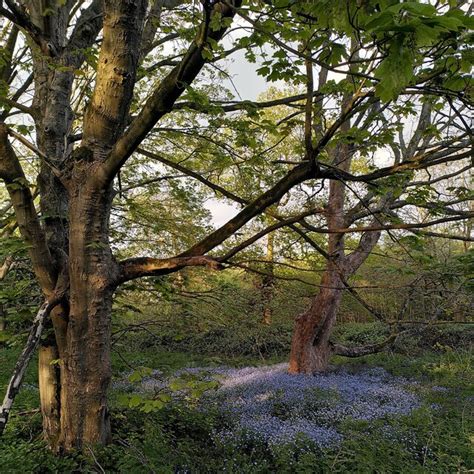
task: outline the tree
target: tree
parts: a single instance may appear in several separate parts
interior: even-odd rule
[[[409,50],[404,30],[377,30],[388,22],[376,2],[367,4],[362,19],[371,48],[385,48],[374,77],[366,75],[356,63],[349,75],[357,80],[343,83],[351,91],[340,112],[314,141],[312,134],[313,118],[320,102],[310,83],[312,61],[323,64],[325,69],[338,71],[332,64],[347,62],[340,44],[331,36],[343,29],[356,38],[360,32],[351,26],[352,17],[345,17],[342,25],[326,24],[325,3],[302,3],[286,13],[281,25],[269,18],[282,12],[281,7],[250,3],[250,10],[241,8],[240,0],[231,2],[203,1],[199,15],[192,4],[176,10],[177,1],[144,1],[40,2],[32,0],[19,4],[9,0],[0,6],[0,12],[8,21],[2,68],[2,121],[0,125],[0,178],[4,181],[21,235],[28,246],[32,266],[46,301],[37,316],[46,323],[47,335],[39,350],[40,393],[44,432],[50,446],[57,451],[80,449],[91,443],[107,443],[110,438],[110,420],[107,404],[107,389],[110,382],[110,316],[114,292],[120,284],[140,277],[165,275],[189,266],[209,266],[215,268],[270,231],[284,226],[305,233],[294,225],[315,210],[288,217],[270,214],[278,222],[222,255],[206,255],[233,234],[278,201],[291,189],[306,181],[328,179],[340,184],[344,181],[369,182],[407,170],[404,162],[356,176],[323,159],[337,134],[348,133],[348,120],[408,88],[412,93],[435,86],[447,69],[436,62],[430,74],[426,68],[414,76],[415,58],[405,56]],[[117,193],[112,185],[135,152],[160,161],[160,155],[141,147],[142,143],[152,145],[155,126],[173,112],[184,110],[213,115],[283,104],[300,104],[303,99],[305,110],[305,143],[301,160],[287,164],[272,180],[267,190],[244,199],[175,162],[161,158],[161,162],[191,176],[244,206],[240,212],[225,224],[189,246],[187,250],[171,257],[140,257],[117,261],[110,245],[110,210]],[[302,60],[307,65],[307,93],[267,103],[250,104],[209,99],[196,92],[197,77],[206,65],[250,44],[247,37],[235,40],[230,51],[219,46],[237,12],[255,30],[250,43],[259,46],[269,41],[298,58],[293,65],[287,57],[275,56],[277,64],[264,65],[259,71],[271,79],[286,79],[296,72]],[[466,28],[457,8],[445,12],[410,6],[407,12],[420,22],[425,41],[453,45]],[[39,213],[24,170],[10,139],[14,139],[38,156],[39,166],[38,183]],[[420,169],[463,157],[450,147],[440,157],[434,150],[416,155],[409,168]],[[167,56],[161,46],[178,38],[186,42],[186,48]],[[401,3],[393,2],[389,23],[406,14]],[[253,8],[264,11],[268,19],[263,25],[254,19]],[[32,103],[22,102],[22,95],[30,86],[34,89]],[[14,120],[18,112],[32,119],[31,125],[20,124]],[[403,65],[403,75],[397,83],[393,66]],[[293,40],[306,45],[302,53],[291,46]],[[453,78],[461,83],[460,98],[466,84],[459,74]],[[287,44],[272,33],[277,25]],[[321,37],[312,37],[315,24],[320,28]],[[149,90],[141,79],[153,77]],[[331,223],[330,232],[344,233]],[[28,57],[25,74],[21,58]],[[35,145],[26,137],[31,129]],[[162,56],[154,63],[154,52]],[[7,418],[9,407],[1,416]]]
[[[32,264],[43,293],[51,301],[56,297],[58,276],[64,271],[69,277],[68,294],[50,314],[54,331],[40,350],[40,390],[45,435],[54,450],[79,448],[88,443],[106,443],[110,437],[110,424],[106,400],[106,393],[110,378],[110,313],[114,289],[120,282],[161,271],[168,272],[189,264],[207,264],[209,260],[193,257],[202,251],[165,261],[141,259],[117,263],[113,257],[109,244],[109,212],[114,193],[112,183],[119,170],[158,120],[172,109],[174,103],[203,67],[207,53],[226,31],[236,6],[210,2],[203,5],[203,20],[196,28],[196,34],[184,55],[151,93],[136,117],[129,118],[138,68],[144,56],[151,50],[164,2],[154,2],[147,14],[147,2],[94,1],[82,11],[78,10],[83,2],[49,3],[31,1],[22,7],[10,1],[0,12],[13,23],[5,49],[11,60],[20,28],[31,51],[34,96],[31,107],[22,107],[17,101],[18,91],[10,98],[5,97],[4,120],[12,106],[34,118],[37,148],[42,162],[38,182],[43,225],[39,220],[25,175],[8,136],[12,129],[2,123],[0,129],[0,175],[6,184],[22,236],[29,246]],[[72,92],[77,72],[81,67],[102,28],[102,39],[93,93],[87,106],[81,103],[78,112],[84,111],[80,145],[75,147],[72,133],[75,123]],[[51,361],[61,359],[60,369]],[[6,83],[13,79],[9,73]]]
[[[340,112],[335,121],[339,120],[337,133],[323,155],[318,157],[322,166],[327,165],[340,172],[341,180],[331,180],[322,213],[328,227],[319,227],[300,221],[307,241],[311,242],[311,232],[329,233],[327,249],[312,245],[327,261],[319,292],[309,309],[297,318],[290,357],[290,373],[310,373],[326,370],[331,352],[349,356],[361,355],[380,349],[380,344],[358,348],[349,348],[330,343],[330,336],[343,291],[348,290],[359,299],[356,291],[350,287],[348,280],[363,263],[377,243],[383,230],[419,228],[419,223],[406,224],[393,210],[409,205],[437,209],[438,215],[444,213],[445,217],[420,226],[424,227],[446,221],[470,219],[472,212],[449,207],[468,200],[462,198],[436,204],[424,198],[415,198],[407,191],[410,186],[420,186],[414,181],[413,163],[426,160],[424,169],[437,169],[444,160],[461,162],[463,167],[454,174],[464,173],[472,167],[462,160],[471,157],[472,135],[460,112],[469,106],[470,82],[463,73],[469,70],[468,60],[470,45],[459,53],[452,34],[445,34],[447,25],[462,15],[462,5],[451,9],[412,3],[385,2],[372,10],[368,4],[343,7],[337,3],[319,2],[319,4],[281,12],[276,7],[271,18],[252,23],[256,31],[269,36],[276,47],[280,48],[260,71],[271,79],[285,79],[298,73],[295,64],[305,64],[307,97],[319,96],[319,101],[306,100],[304,144],[307,156],[312,154],[322,141],[324,134],[335,122],[329,124],[323,100],[338,92]],[[384,183],[376,178],[378,172],[368,174],[366,194],[361,198],[364,188],[349,186],[352,157],[374,151],[388,145],[393,149],[394,159],[392,169],[404,172]],[[422,104],[418,125],[408,142],[402,124],[409,111],[420,100]],[[354,110],[354,104],[375,86],[375,95],[381,98],[384,104],[368,101],[349,117],[346,110]],[[357,246],[350,254],[345,253],[344,235],[354,231],[362,234]],[[347,79],[337,83],[327,80],[330,72],[341,73],[340,56],[347,59]],[[346,210],[347,190],[352,190],[359,203]],[[319,84],[315,93],[313,84],[313,64],[319,65]],[[369,224],[361,228],[350,228],[357,220],[371,218]],[[290,39],[301,44],[298,50],[288,44]],[[326,35],[317,28],[325,25],[331,32]],[[296,31],[290,19],[300,24]],[[454,56],[462,61],[454,66]],[[449,172],[437,181],[449,178]],[[284,53],[291,53],[293,62]],[[456,131],[449,130],[448,121]],[[454,115],[446,120],[446,113]],[[387,112],[393,117],[384,117]],[[406,193],[405,200],[399,199]]]

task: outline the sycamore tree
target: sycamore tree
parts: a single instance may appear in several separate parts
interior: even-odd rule
[[[67,451],[110,441],[110,420],[106,394],[110,381],[110,318],[114,292],[122,283],[142,277],[170,274],[188,266],[218,266],[271,230],[287,226],[311,242],[303,218],[321,211],[310,207],[297,215],[285,216],[271,209],[296,185],[320,186],[322,180],[331,180],[332,193],[340,197],[346,183],[372,183],[387,177],[465,158],[466,134],[435,142],[427,150],[415,150],[389,166],[374,162],[375,169],[353,174],[341,156],[348,156],[357,133],[353,130],[400,94],[442,96],[461,115],[457,103],[466,104],[469,85],[464,73],[467,20],[461,6],[439,6],[399,1],[371,2],[252,2],[203,0],[200,4],[164,0],[39,2],[35,0],[20,2],[9,0],[1,3],[2,27],[0,158],[0,178],[4,182],[20,233],[27,246],[31,264],[45,300],[38,313],[26,347],[15,370],[0,413],[0,430],[4,427],[28,360],[47,326],[39,351],[39,385],[45,437],[53,450]],[[169,165],[241,204],[242,209],[224,225],[194,240],[183,252],[170,244],[149,254],[118,260],[111,245],[111,210],[121,197],[120,178],[138,153],[154,161],[159,158],[163,128],[179,124],[185,114],[198,125],[200,119],[226,123],[229,131],[238,125],[224,116],[242,109],[250,113],[280,104],[300,106],[303,100],[304,142],[295,158],[270,175],[264,190],[254,189],[243,198],[171,159]],[[232,101],[215,93],[210,72],[220,60],[245,47],[249,61],[259,61],[258,71],[269,80],[293,81],[304,85],[305,93],[262,103]],[[329,221],[330,240],[327,251],[329,263],[327,290],[340,289],[344,283],[335,255],[341,255],[342,221]],[[230,249],[218,251],[223,242],[265,211],[276,223]],[[37,166],[36,188],[33,192],[21,156],[26,150]],[[314,323],[302,347],[314,346]],[[314,86],[313,66],[319,66],[320,88]],[[240,16],[234,30],[247,32],[246,36],[231,33],[234,16]],[[313,371],[314,365],[303,363],[297,371]],[[335,112],[326,121],[324,104]],[[329,73],[338,75],[338,80],[323,77]],[[242,141],[243,150],[253,144]]]

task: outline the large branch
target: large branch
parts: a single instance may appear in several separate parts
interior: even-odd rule
[[[50,252],[46,243],[46,239],[38,218],[29,186],[18,159],[8,140],[8,127],[4,124],[0,124],[0,178],[5,182],[15,213],[16,218],[21,235],[28,245],[28,251],[32,262],[33,268],[42,289],[47,296],[53,291],[56,281],[56,269]]]
[[[96,82],[92,98],[84,118],[83,146],[93,149],[97,147],[108,151],[116,142],[122,133],[125,126],[133,93],[139,56],[141,36],[147,3],[145,0],[129,0],[125,1],[106,0],[104,4],[103,39],[99,59]]]
[[[128,260],[122,263],[120,282],[143,276],[163,274],[175,271],[184,266],[207,264],[218,261],[214,259],[200,260],[203,255],[220,244],[253,218],[258,215],[271,205],[277,202],[293,187],[308,179],[316,176],[313,164],[307,161],[295,168],[271,188],[245,207],[239,214],[195,245],[177,257],[162,260],[149,258]],[[197,256],[197,260],[192,259]]]
[[[68,64],[76,69],[80,67],[84,59],[84,50],[92,45],[100,31],[102,27],[103,15],[103,0],[93,0],[89,6],[83,11],[76,24],[65,49],[68,54]]]
[[[248,222],[267,208],[278,201],[292,188],[308,179],[320,177],[323,175],[316,170],[313,161],[306,161],[296,167],[292,170],[272,187],[248,205],[232,219],[215,231],[185,252],[181,256],[203,255],[220,244],[242,227]]]
[[[203,256],[195,256],[191,257],[177,257],[160,259],[144,257],[134,258],[120,262],[120,273],[118,277],[117,284],[141,277],[163,275],[167,274],[188,266],[206,266],[215,269],[221,269],[220,264],[218,260],[211,257]]]
[[[133,258],[120,262],[121,269],[118,282],[122,283],[129,280],[141,277],[150,276],[159,276],[167,274],[188,266],[207,266],[211,268],[220,270],[222,268],[221,264],[226,262],[239,252],[251,245],[264,236],[273,231],[278,229],[298,222],[306,216],[314,214],[321,210],[312,210],[297,216],[283,220],[267,227],[227,252],[226,254],[220,257],[195,256],[189,257],[175,257],[162,259],[145,257]]]
[[[381,234],[381,230],[372,231],[366,229],[360,238],[356,249],[344,258],[344,266],[346,270],[347,275],[353,275],[363,263],[370,254],[377,244],[380,238]]]
[[[137,151],[147,157],[155,159],[168,166],[184,173],[187,175],[192,177],[211,189],[236,202],[243,205],[249,205],[250,201],[240,197],[219,185],[210,181],[201,175],[178,163],[176,163],[158,154],[150,152],[139,147]],[[302,237],[305,241],[326,258],[329,258],[328,254],[302,230],[297,227],[294,223],[288,223],[287,226]],[[287,219],[279,215],[268,208],[263,212],[281,222]],[[307,226],[304,220],[299,223],[305,227]]]
[[[209,25],[211,15],[220,14],[223,19],[233,18],[234,14],[234,9],[219,2],[214,4],[210,11],[208,2],[206,0],[204,8],[207,12],[203,23],[199,29],[197,36],[190,46],[187,52],[181,61],[162,81],[146,102],[141,111],[131,124],[127,130],[116,143],[100,171],[100,180],[106,184],[112,180],[122,166],[156,124],[160,118],[172,110],[174,103],[184,91],[194,80],[206,62],[204,55],[204,50],[210,43],[220,40],[227,29],[226,25],[218,30],[212,30]],[[241,0],[235,0],[235,5],[239,6]]]

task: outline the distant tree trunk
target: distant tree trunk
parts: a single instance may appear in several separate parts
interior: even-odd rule
[[[290,354],[289,373],[311,373],[327,371],[331,354],[337,346],[340,354],[353,356],[365,354],[384,346],[379,344],[360,348],[344,348],[339,345],[333,346],[329,341],[347,281],[365,261],[375,247],[381,235],[381,231],[367,231],[362,234],[355,250],[348,254],[345,253],[344,233],[329,233],[326,268],[321,281],[321,287],[310,308],[296,319]],[[330,183],[326,218],[328,230],[348,227],[353,223],[351,214],[345,212],[345,184],[334,179]],[[418,145],[423,138],[423,133],[430,122],[431,106],[426,102],[423,106],[418,125],[404,153],[403,159],[407,160],[415,154]],[[349,171],[353,152],[351,145],[342,143],[335,147],[333,154],[333,166],[345,172]],[[381,210],[401,195],[403,186],[395,193],[389,192],[378,201]],[[347,120],[340,128],[344,133],[350,129],[350,124]],[[380,218],[374,215],[373,225],[380,224]],[[366,206],[362,204],[361,208],[367,211]],[[343,103],[350,99],[347,95]],[[402,157],[396,157],[397,163]]]
[[[329,259],[322,277],[320,290],[308,310],[296,318],[291,348],[289,373],[308,373],[323,372],[327,370],[332,350],[330,338],[345,288],[345,283],[357,270],[363,263],[376,245],[381,235],[379,231],[363,233],[356,249],[348,255],[344,255],[344,245],[343,234],[331,234],[329,240]],[[335,227],[335,222],[339,217],[328,217],[329,225]],[[332,182],[331,187],[336,186],[341,183]],[[332,215],[339,216],[339,212]]]
[[[365,260],[379,239],[380,232],[364,233],[358,247],[352,254],[345,255],[345,233],[329,233],[326,267],[321,279],[319,293],[315,296],[309,309],[296,318],[290,353],[289,372],[294,374],[299,373],[310,374],[327,370],[332,350],[330,342],[330,338],[345,287],[344,283]],[[346,188],[343,182],[336,180],[331,180],[329,186],[329,193],[326,211],[326,220],[328,229],[344,228],[348,223],[344,208],[346,196]],[[332,165],[344,172],[349,172],[353,154],[352,145],[347,143],[339,143],[332,153]],[[342,133],[347,132],[351,126],[349,120],[342,124],[341,129]],[[346,94],[342,104],[343,111],[351,99],[350,94]],[[324,83],[328,76],[323,75],[320,79],[320,83]]]
[[[5,331],[7,327],[7,323],[6,312],[3,304],[0,304],[0,331]]]
[[[267,237],[267,246],[265,270],[265,274],[262,279],[261,290],[262,300],[263,304],[262,321],[265,325],[270,325],[272,321],[272,305],[271,307],[274,291],[275,278],[274,275],[274,266],[273,262],[274,256],[274,232],[270,232]]]

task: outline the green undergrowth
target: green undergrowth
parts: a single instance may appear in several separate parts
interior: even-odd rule
[[[289,351],[293,327],[292,321],[283,319],[275,319],[271,325],[264,325],[258,320],[242,316],[203,328],[189,323],[185,328],[175,321],[161,321],[157,330],[145,333],[138,340],[133,332],[118,339],[117,344],[143,349],[159,347],[172,352],[187,352],[195,355],[210,356],[218,358],[254,358],[264,360],[270,358],[285,358]],[[392,347],[392,351],[403,354],[420,355],[427,351],[442,352],[447,349],[469,348],[474,342],[474,324],[421,325],[411,328],[409,332],[402,333]],[[379,322],[371,323],[347,323],[336,326],[332,339],[343,344],[356,346],[381,342],[389,336],[389,327]]]
[[[216,473],[227,472],[240,473],[348,473],[438,473],[467,472],[474,467],[473,402],[474,398],[473,353],[468,347],[457,350],[447,344],[442,347],[419,351],[413,356],[403,353],[387,352],[356,359],[334,358],[333,363],[355,373],[363,367],[383,367],[390,372],[420,382],[413,387],[423,402],[411,415],[383,419],[370,422],[347,421],[341,429],[345,440],[334,449],[320,449],[303,439],[291,444],[272,448],[256,441],[239,446],[213,440],[213,432],[225,426],[226,420],[217,412],[199,412],[191,402],[169,402],[159,409],[146,413],[138,408],[125,407],[120,401],[121,388],[113,388],[110,396],[113,428],[113,443],[105,448],[93,448],[82,455],[54,456],[48,452],[41,440],[41,421],[39,413],[35,360],[30,366],[22,390],[15,403],[14,412],[5,434],[0,440],[0,473],[80,473],[105,472],[136,473]],[[284,359],[284,355],[235,357],[223,355],[173,351],[136,335],[133,345],[124,340],[114,346],[113,360],[114,380],[118,380],[139,367],[159,369],[168,375],[183,367],[228,365],[239,366],[275,363]],[[0,347],[0,387],[3,392],[21,346],[9,347]],[[338,337],[346,343],[363,343],[368,336],[359,328],[350,327]],[[369,328],[373,338],[376,330]]]

